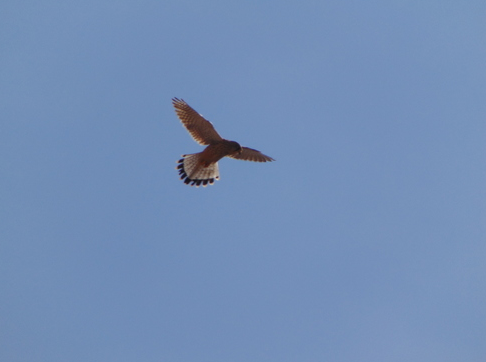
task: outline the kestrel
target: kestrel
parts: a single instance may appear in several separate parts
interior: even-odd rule
[[[215,180],[219,180],[219,176],[218,161],[225,156],[241,160],[260,162],[266,162],[275,161],[271,158],[254,149],[240,146],[237,142],[224,139],[219,135],[211,123],[198,113],[183,100],[174,97],[172,101],[176,114],[196,142],[207,147],[200,153],[182,155],[183,158],[179,160],[177,168],[181,179],[187,184],[198,187],[201,185],[205,187],[209,184],[213,184]]]

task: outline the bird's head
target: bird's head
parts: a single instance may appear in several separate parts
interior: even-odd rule
[[[237,154],[241,154],[242,150],[243,150],[240,144],[234,141],[230,141],[230,144],[233,150],[233,153]]]

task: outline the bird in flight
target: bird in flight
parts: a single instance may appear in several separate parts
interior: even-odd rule
[[[177,161],[180,178],[188,185],[199,187],[214,183],[214,180],[219,180],[218,161],[225,156],[240,160],[259,162],[269,162],[275,160],[254,149],[240,146],[237,142],[224,139],[219,135],[211,123],[198,113],[183,100],[174,97],[172,101],[176,114],[182,123],[196,142],[207,147],[200,153],[182,155],[183,158]]]

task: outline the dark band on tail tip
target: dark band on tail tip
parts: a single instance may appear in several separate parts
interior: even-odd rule
[[[180,179],[184,181],[184,183],[189,185],[198,187],[202,185],[205,188],[208,184],[212,185],[213,184],[215,179],[214,178],[208,179],[190,179],[187,175],[184,169],[183,164],[184,159],[182,159],[178,161],[179,163],[176,169],[179,170]]]

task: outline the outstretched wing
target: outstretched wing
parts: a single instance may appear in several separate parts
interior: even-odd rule
[[[242,147],[242,152],[239,154],[234,154],[227,156],[236,159],[249,161],[258,162],[268,162],[275,161],[274,159],[261,153],[260,151],[253,149],[245,147]]]
[[[202,145],[208,145],[222,141],[222,137],[216,131],[211,123],[198,113],[183,100],[177,98],[173,98],[172,101],[176,113],[178,117],[196,142]]]

